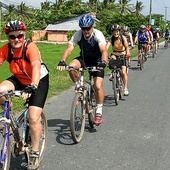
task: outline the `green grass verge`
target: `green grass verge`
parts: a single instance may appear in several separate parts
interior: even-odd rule
[[[63,71],[61,72],[56,70],[57,65],[60,60],[63,53],[66,48],[67,45],[65,44],[57,44],[37,43],[37,47],[38,46],[41,53],[42,59],[46,64],[50,71],[50,85],[49,89],[48,98],[59,94],[63,91],[70,88],[74,85],[69,76],[67,71]],[[4,62],[2,66],[0,68],[1,75],[0,78],[0,82],[1,82],[5,79],[11,75],[8,68],[8,63],[6,62]],[[23,100],[14,98],[16,99],[13,99],[15,104],[14,110],[18,109],[23,108]],[[70,57],[68,58],[67,63],[67,64],[75,57],[79,55],[79,47],[77,46],[73,51]],[[137,56],[137,47],[135,46],[136,47],[132,50],[131,51],[131,58],[133,58]],[[109,55],[111,52],[111,48],[109,48]],[[1,46],[5,43],[0,43],[0,47]],[[106,74],[109,70],[107,67],[106,72]],[[162,38],[160,42],[164,41],[163,40]]]

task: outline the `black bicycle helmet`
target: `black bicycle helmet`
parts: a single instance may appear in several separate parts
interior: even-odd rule
[[[7,34],[12,31],[22,30],[25,31],[26,30],[26,26],[22,21],[14,20],[16,21],[11,21],[7,23],[4,30],[6,34]]]
[[[82,16],[79,20],[79,24],[80,28],[87,27],[92,27],[92,26],[94,23],[94,21],[92,17],[90,16],[92,15],[86,15]]]
[[[111,27],[111,31],[117,30],[121,30],[121,26],[117,24],[116,24]]]

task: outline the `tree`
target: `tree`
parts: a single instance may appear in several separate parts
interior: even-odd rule
[[[138,1],[137,0],[135,7],[135,14],[137,17],[141,16],[141,11],[143,10],[144,6],[142,2]]]
[[[128,3],[132,0],[118,0],[118,6],[117,6],[120,11],[121,14],[128,14],[132,12],[133,10],[133,4],[130,4]]]

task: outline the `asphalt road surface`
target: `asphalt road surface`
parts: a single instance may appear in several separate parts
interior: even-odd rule
[[[170,170],[170,164],[170,90],[170,48],[165,50],[161,44],[158,53],[155,58],[149,57],[144,66],[144,70],[140,71],[136,59],[132,59],[131,63],[131,67],[129,71],[129,96],[124,96],[117,106],[115,105],[111,83],[108,79],[110,75],[106,75],[104,84],[105,96],[103,111],[103,123],[94,129],[91,129],[87,123],[84,135],[82,140],[80,143],[76,144],[72,141],[69,126],[69,122],[71,103],[74,92],[74,88],[64,92],[60,95],[47,100],[45,109],[48,121],[48,144],[45,156],[38,170],[121,170]],[[24,170],[26,165],[22,156],[12,160],[11,165],[11,170]]]

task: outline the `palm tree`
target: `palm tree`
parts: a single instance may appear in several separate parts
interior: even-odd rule
[[[133,8],[133,4],[129,4],[129,2],[132,0],[119,0],[118,3],[118,7],[120,11],[121,14],[127,14],[132,13]]]
[[[144,6],[142,2],[138,1],[137,0],[135,7],[135,14],[138,18],[141,14],[142,9],[143,11]]]
[[[21,20],[28,19],[32,17],[33,15],[32,10],[28,7],[26,6],[24,2],[21,2],[21,4],[17,6],[18,19]]]
[[[15,5],[11,4],[13,5],[9,5],[7,9],[7,13],[5,14],[4,15],[5,20],[12,20],[13,18],[11,17],[15,16],[16,12],[16,10]],[[5,12],[5,11],[4,10],[4,12]]]
[[[50,10],[51,6],[49,1],[46,0],[45,2],[41,2],[41,10]]]

